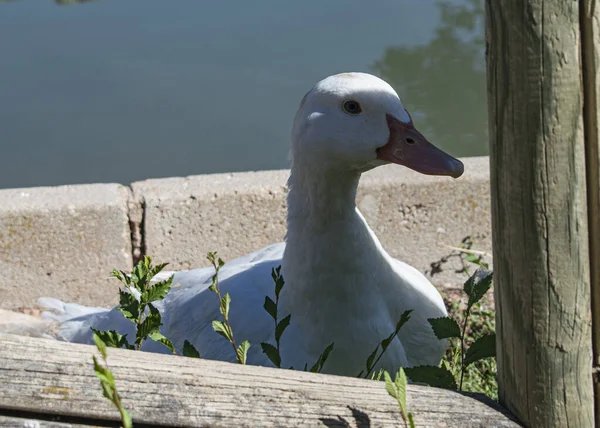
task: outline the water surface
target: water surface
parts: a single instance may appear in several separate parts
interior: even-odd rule
[[[295,2],[277,0],[204,2],[196,0],[103,0],[63,6],[49,0],[0,1],[0,188],[95,182],[130,182],[147,178],[219,172],[287,168],[288,164],[289,132],[293,115],[303,94],[326,75],[347,71],[366,71],[383,77],[396,88],[420,130],[433,142],[457,156],[487,155],[487,134],[482,0],[381,0],[369,2],[357,0],[306,0]]]

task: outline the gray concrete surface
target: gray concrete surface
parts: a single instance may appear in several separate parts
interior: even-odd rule
[[[142,233],[144,250],[158,261],[169,261],[173,269],[186,269],[206,265],[206,252],[217,251],[226,261],[284,239],[286,229],[285,220],[288,171],[265,171],[262,172],[221,174],[141,181],[132,185],[134,195],[144,206]],[[432,270],[430,265],[451,252],[442,243],[458,246],[464,236],[473,235],[477,248],[491,253],[489,183],[489,161],[487,157],[464,159],[466,173],[459,179],[425,176],[401,167],[392,165],[379,168],[363,175],[356,202],[369,223],[390,254],[424,271]],[[436,285],[460,284],[464,277],[453,271],[461,266],[457,258],[443,265],[443,270],[431,278]]]
[[[132,262],[131,243],[127,204],[129,197],[129,189],[116,183],[54,187],[0,190],[0,295],[0,308],[28,307],[34,305],[38,297],[49,296],[85,304],[111,304],[117,302],[117,281],[107,279],[112,268],[130,269]]]
[[[226,261],[283,239],[286,228],[285,220],[288,171],[273,171],[204,175],[181,178],[154,179],[133,183],[130,188],[114,184],[102,184],[41,188],[0,190],[0,294],[0,308],[32,307],[40,296],[49,296],[80,303],[107,306],[116,303],[118,282],[107,278],[112,268],[130,269],[133,261],[145,252],[158,262],[170,262],[169,268],[186,269],[207,265],[206,252],[217,251]],[[360,185],[357,204],[386,249],[394,256],[429,274],[433,283],[441,287],[460,285],[466,277],[454,271],[462,266],[456,257],[440,265],[441,271],[431,276],[432,265],[452,252],[444,244],[458,246],[464,236],[473,235],[476,248],[491,253],[488,157],[464,159],[466,173],[459,179],[428,177],[398,166],[386,166],[365,174]]]

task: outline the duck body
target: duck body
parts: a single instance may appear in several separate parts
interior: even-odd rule
[[[325,263],[330,274],[324,274],[314,286],[320,283],[329,287],[318,291],[316,287],[303,296],[293,293],[294,283],[287,280],[280,296],[279,319],[291,314],[291,322],[281,338],[282,367],[303,369],[305,365],[312,366],[326,347],[333,342],[335,346],[324,367],[323,372],[341,375],[356,375],[365,368],[366,359],[380,341],[391,334],[404,311],[412,308],[411,318],[384,354],[377,367],[389,370],[423,364],[438,364],[446,345],[434,337],[427,319],[447,315],[441,296],[423,275],[409,265],[390,258],[384,258],[375,264],[364,262],[371,268],[380,269],[380,274],[369,273],[351,264],[345,275],[332,278],[331,263],[340,262],[339,256],[320,260],[318,264]],[[271,277],[271,270],[281,266],[284,279],[287,272],[284,261],[286,243],[278,243],[227,263],[220,269],[219,278],[221,292],[230,294],[232,299],[229,317],[236,343],[247,340],[251,343],[247,363],[253,365],[274,366],[262,351],[261,342],[274,343],[274,321],[263,308],[265,296],[274,297],[274,284]],[[155,303],[163,317],[162,333],[173,341],[175,348],[180,352],[186,339],[195,346],[202,358],[235,362],[232,346],[212,329],[211,320],[222,320],[216,295],[208,289],[214,272],[213,267],[186,271],[160,273],[161,280],[174,273],[174,286],[163,301]],[[135,326],[116,309],[98,310],[86,314],[86,309],[75,304],[59,305],[63,314],[53,317],[62,322],[57,338],[64,341],[93,344],[91,327],[101,330],[114,330],[135,338]],[[370,286],[375,279],[391,281],[398,290],[396,298],[386,299]],[[148,352],[169,353],[168,349],[159,343],[147,340],[141,349]],[[341,281],[354,288],[351,293],[330,286],[335,282]],[[73,318],[69,315],[75,306],[81,315]],[[58,308],[57,304],[45,298],[46,306]],[[301,307],[293,304],[294,299],[300,299],[304,302]],[[404,294],[410,294],[410,299],[403,299]]]
[[[335,344],[323,369],[327,373],[355,376],[364,369],[367,358],[381,340],[390,336],[404,311],[412,310],[409,322],[403,326],[375,367],[393,371],[399,368],[425,364],[438,365],[447,344],[435,337],[427,319],[448,315],[441,296],[429,281],[416,269],[389,256],[355,205],[356,192],[361,173],[391,161],[427,174],[459,176],[462,172],[462,163],[432,146],[413,128],[411,120],[393,89],[376,77],[360,73],[346,73],[322,80],[302,100],[292,128],[292,167],[289,182],[286,242],[273,245],[225,264],[219,273],[220,290],[231,295],[230,322],[236,343],[249,340],[248,364],[272,366],[259,345],[264,342],[274,344],[274,321],[263,308],[266,295],[275,299],[271,270],[281,265],[285,284],[279,300],[279,319],[291,314],[291,321],[280,341],[281,366],[301,369],[312,366],[330,343]],[[214,269],[203,268],[174,273],[174,286],[163,301],[156,304],[163,316],[162,332],[181,351],[185,339],[192,343],[203,358],[236,361],[231,344],[212,330],[212,320],[222,320],[216,295],[208,289]],[[59,310],[54,319],[61,322],[57,338],[68,341],[92,343],[91,327],[102,330],[114,330],[135,338],[134,326],[117,310],[90,309],[89,313],[75,317],[70,314],[86,312],[82,307],[47,299],[41,303]],[[148,340],[141,349],[152,352],[169,352],[163,345]],[[163,279],[172,273],[160,273]]]

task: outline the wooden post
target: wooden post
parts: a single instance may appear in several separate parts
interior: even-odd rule
[[[588,201],[589,192],[597,191],[597,159],[596,93],[592,92],[596,77],[594,65],[588,63],[595,36],[586,27],[593,21],[589,15],[593,8],[584,0],[519,0],[503,1],[487,0],[486,5],[492,218],[498,344],[497,352],[500,401],[526,425],[534,427],[594,427],[594,407],[592,373],[592,355],[590,254],[598,269],[597,248],[590,232],[598,234],[597,194]],[[586,164],[596,172],[586,175]],[[595,143],[595,163],[590,157]]]

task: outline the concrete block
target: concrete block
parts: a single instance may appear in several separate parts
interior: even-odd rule
[[[285,197],[287,193],[286,182],[289,171],[265,171],[225,174],[200,175],[182,178],[154,179],[131,184],[134,196],[143,207],[142,234],[142,252],[151,256],[158,262],[170,262],[169,269],[188,269],[207,265],[206,254],[210,251],[217,251],[225,260],[229,260],[283,239],[286,229],[286,208]]]
[[[393,257],[408,263],[427,275],[434,284],[441,287],[453,287],[461,285],[467,278],[466,274],[458,272],[464,267],[457,256],[444,260],[452,251],[444,245],[459,247],[462,239],[471,235],[475,249],[490,253],[486,260],[491,265],[491,225],[489,163],[488,156],[462,159],[465,165],[465,174],[459,179],[425,176],[404,168],[386,166],[369,172],[362,178],[357,197],[357,205],[380,240],[383,246]]]
[[[117,184],[93,184],[86,185],[0,190],[0,293],[0,308],[12,308],[33,306],[39,297],[46,296],[98,306],[115,304],[118,300],[118,282],[108,277],[113,268],[130,270],[132,266],[132,249],[128,213],[129,189]]]
[[[171,262],[170,269],[187,269],[207,265],[206,252],[217,251],[226,261],[284,239],[286,229],[286,181],[290,171],[272,171],[206,175],[181,178],[155,179],[131,184],[134,196],[143,210],[141,251],[151,256],[158,262]],[[366,173],[362,178],[357,198],[357,204],[386,249],[394,256],[429,274],[434,284],[455,286],[462,283],[466,277],[454,271],[461,267],[458,258],[441,264],[441,272],[432,272],[432,264],[452,252],[442,244],[458,246],[462,238],[468,235],[473,236],[478,249],[491,253],[489,182],[489,161],[487,157],[464,159],[466,173],[459,179],[425,176],[401,167],[390,165]]]

